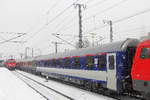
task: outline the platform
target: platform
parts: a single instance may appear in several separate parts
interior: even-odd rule
[[[42,96],[35,91],[27,85],[21,80],[7,69],[3,67],[0,67],[0,100],[45,100]]]

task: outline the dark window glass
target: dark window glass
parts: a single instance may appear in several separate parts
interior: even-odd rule
[[[98,68],[101,68],[106,67],[106,62],[105,64],[106,60],[104,56],[99,56],[98,59]]]
[[[87,61],[86,66],[87,67],[91,69],[94,65],[94,58],[91,56],[87,56],[86,59],[86,63]]]
[[[74,66],[76,67],[80,67],[80,62],[79,58],[75,57],[77,58],[74,58]]]
[[[47,67],[50,66],[50,60],[46,60],[45,63],[46,68]]]
[[[44,67],[47,67],[47,61],[43,61],[44,65]]]
[[[142,48],[141,55],[139,56],[143,59],[145,59],[150,58],[150,48]]]
[[[61,61],[59,60],[57,60],[57,66],[60,66],[61,65]]]
[[[49,59],[48,62],[48,66],[51,66],[51,63]]]
[[[56,60],[54,58],[52,61],[52,66],[56,66]]]
[[[60,67],[64,67],[64,62],[62,58],[60,61]]]
[[[70,59],[65,59],[65,65],[64,63],[65,67],[69,67],[70,65]]]
[[[109,56],[109,69],[113,70],[115,66],[115,61],[114,63],[115,60],[113,55],[111,56]]]

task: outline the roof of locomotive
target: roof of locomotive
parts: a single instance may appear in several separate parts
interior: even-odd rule
[[[26,59],[16,59],[16,62],[23,62],[21,61],[26,62],[35,60],[35,58],[28,58]]]
[[[144,41],[140,43],[139,43],[138,47],[141,46],[146,46],[150,45],[150,40],[146,40]]]
[[[55,59],[67,57],[79,56],[83,56],[89,54],[95,54],[107,52],[122,51],[126,51],[128,47],[136,47],[139,42],[139,40],[135,39],[125,39],[127,40],[115,42],[101,45],[96,47],[85,48],[74,50],[67,52],[63,52],[55,54],[55,53],[47,55],[36,57],[35,60],[40,60],[45,59],[43,60],[50,59]]]

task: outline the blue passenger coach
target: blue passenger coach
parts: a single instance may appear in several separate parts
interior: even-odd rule
[[[89,48],[79,49],[67,52],[55,54],[51,54],[49,55],[36,57],[34,60],[37,62],[36,65],[36,72],[40,73],[43,75],[47,76],[68,82],[70,82],[85,86],[86,88],[95,90],[106,89],[118,92],[118,93],[122,93],[128,91],[133,88],[132,87],[131,78],[130,72],[131,73],[132,59],[134,55],[136,49],[136,45],[140,42],[138,40],[134,39],[126,39],[128,40],[105,44],[101,45],[97,47],[91,48]]]

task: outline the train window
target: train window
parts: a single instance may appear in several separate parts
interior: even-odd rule
[[[74,59],[74,63],[75,67],[80,67],[80,61],[78,57],[75,57]]]
[[[94,58],[91,56],[87,56],[86,59],[86,63],[87,61],[86,66],[90,69],[93,67],[94,63]]]
[[[113,70],[115,65],[115,61],[114,63],[115,60],[113,55],[112,55],[110,56],[109,57],[109,69]]]
[[[60,66],[61,65],[61,61],[59,60],[57,60],[57,66]]]
[[[45,61],[45,65],[46,67],[50,66],[50,61],[48,60]]]
[[[70,59],[65,59],[65,63],[64,66],[67,67],[70,65]]]
[[[48,66],[52,65],[51,64],[49,59],[48,62]]]
[[[56,66],[56,60],[54,58],[52,61],[52,65],[53,67]]]
[[[105,56],[99,56],[98,59],[98,68],[102,68],[106,66],[106,62],[105,64],[106,61]]]
[[[142,48],[142,49],[141,53],[140,58],[145,59],[150,58],[150,48]]]
[[[47,67],[47,61],[43,61],[44,67]]]
[[[64,62],[62,58],[60,61],[60,67],[64,67]]]

